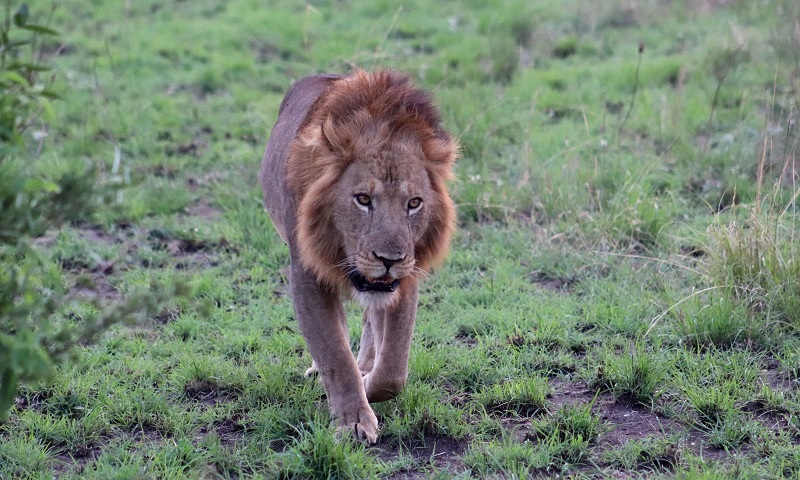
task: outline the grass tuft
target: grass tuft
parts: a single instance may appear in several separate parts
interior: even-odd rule
[[[546,379],[533,377],[534,378],[516,379],[493,385],[483,390],[476,395],[477,402],[482,405],[488,413],[502,415],[514,414],[522,416],[529,416],[538,414],[546,410],[547,404],[547,396],[551,390]]]
[[[632,440],[624,444],[621,448],[606,451],[603,456],[604,461],[614,468],[630,470],[642,470],[652,473],[666,473],[674,471],[681,463],[681,445],[678,436],[668,437],[647,437],[640,440]]]
[[[464,456],[464,464],[469,468],[472,475],[482,478],[490,477],[492,475],[500,475],[504,478],[522,479],[531,477],[536,468],[544,468],[550,463],[551,458],[547,449],[526,442],[522,443],[507,438],[501,441],[472,447]]]
[[[744,307],[732,301],[731,296],[721,296],[705,302],[696,301],[693,306],[688,307],[679,313],[679,331],[687,346],[693,348],[706,349],[710,347],[728,348],[738,344],[748,345],[756,338],[761,336],[762,332],[754,331],[751,320]]]
[[[800,244],[797,240],[798,230],[791,217],[784,214],[765,212],[765,208],[757,206],[751,208],[748,219],[743,222],[733,220],[726,224],[715,224],[710,228],[709,235],[711,243],[708,248],[710,254],[707,265],[709,278],[713,284],[728,287],[726,291],[733,302],[746,307],[754,318],[763,322],[776,322],[793,330],[800,329]]]
[[[312,422],[302,430],[300,435],[279,458],[280,468],[279,478],[290,479],[304,479],[309,478],[330,479],[334,478],[343,479],[358,479],[377,478],[379,462],[367,453],[365,445],[355,441],[348,437],[338,438],[330,428],[320,426],[326,423]]]
[[[616,398],[625,398],[634,404],[652,408],[662,392],[663,385],[666,379],[668,366],[656,358],[654,354],[646,351],[642,346],[632,349],[630,354],[620,356],[608,353],[602,361],[593,384],[602,391],[611,391]]]
[[[383,424],[381,433],[383,438],[394,444],[402,444],[422,440],[431,436],[439,436],[460,439],[466,435],[467,429],[461,412],[449,403],[440,401],[441,393],[427,384],[407,385],[395,402],[386,402],[375,405],[375,411]]]
[[[557,464],[562,463],[575,464],[580,463],[589,457],[591,448],[596,442],[600,434],[605,428],[600,419],[592,413],[593,403],[579,405],[567,405],[562,407],[553,414],[532,421],[532,431],[531,440],[536,439],[550,451],[552,457]]]

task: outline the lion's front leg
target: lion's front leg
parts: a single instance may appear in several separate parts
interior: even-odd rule
[[[372,323],[370,317],[370,310],[366,309],[364,312],[362,322],[362,332],[357,362],[360,373],[362,377],[368,374],[373,369],[375,358],[375,344]]]
[[[317,375],[319,372],[316,362],[312,359],[312,363],[310,367],[304,372],[304,377],[311,377]],[[344,333],[345,338],[349,338],[347,320],[345,315],[341,315],[340,321],[342,326],[342,330]],[[365,372],[361,371],[361,376],[365,375]],[[360,363],[359,361],[359,370],[361,370]]]
[[[403,280],[398,293],[400,297],[398,302],[389,307],[380,310],[369,307],[367,311],[372,329],[375,356],[373,369],[363,378],[367,397],[370,402],[378,402],[391,399],[398,395],[404,386],[408,376],[408,363],[417,307],[418,293],[418,284],[416,278],[408,278]]]
[[[377,442],[378,432],[378,422],[367,400],[363,382],[355,359],[350,349],[346,330],[343,326],[346,318],[341,302],[333,293],[324,292],[313,278],[293,258],[291,284],[295,313],[302,333],[320,376],[327,395],[331,413],[338,423],[338,430],[352,430],[357,438],[373,443]]]

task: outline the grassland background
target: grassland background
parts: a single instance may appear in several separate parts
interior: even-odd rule
[[[6,158],[20,170],[47,177],[93,165],[107,176],[120,174],[129,186],[91,218],[36,240],[37,247],[68,291],[79,291],[79,274],[93,278],[104,301],[112,303],[152,281],[187,280],[195,292],[139,327],[113,329],[95,346],[82,347],[51,381],[22,386],[9,421],[0,426],[0,478],[522,478],[560,474],[579,477],[783,478],[800,476],[800,399],[796,384],[800,369],[800,276],[796,198],[800,48],[800,5],[793,1],[414,1],[73,1],[57,3],[49,24],[63,35],[44,44],[44,59],[55,64],[64,99],[56,104],[57,120],[39,130],[47,136]],[[309,363],[285,287],[288,253],[262,209],[256,171],[283,94],[294,79],[319,72],[346,72],[355,67],[401,68],[436,95],[447,126],[464,145],[452,192],[459,209],[459,229],[449,261],[423,285],[408,388],[398,399],[375,406],[383,434],[376,448],[333,439],[321,386],[301,375]],[[53,322],[80,323],[90,306],[78,298]],[[351,342],[357,344],[360,315],[350,306]],[[31,5],[33,17],[49,16],[49,2]]]

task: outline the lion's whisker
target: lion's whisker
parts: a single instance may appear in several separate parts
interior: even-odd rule
[[[423,269],[417,266],[414,266],[413,268],[413,272],[420,274],[425,278],[429,278],[430,277],[430,273]]]

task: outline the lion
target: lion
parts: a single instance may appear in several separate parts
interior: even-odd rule
[[[374,444],[378,437],[378,421],[369,404],[396,397],[407,382],[409,354],[416,315],[419,280],[446,258],[455,224],[455,208],[446,188],[460,147],[455,139],[443,129],[437,108],[427,92],[414,86],[406,74],[383,70],[374,72],[356,71],[348,76],[316,75],[297,80],[284,97],[261,164],[260,176],[265,206],[281,238],[288,244],[290,256],[289,281],[296,318],[313,361],[306,374],[319,373],[338,432],[351,430],[357,438]],[[342,301],[353,297],[364,307],[362,335],[357,359],[351,352],[346,318]]]

